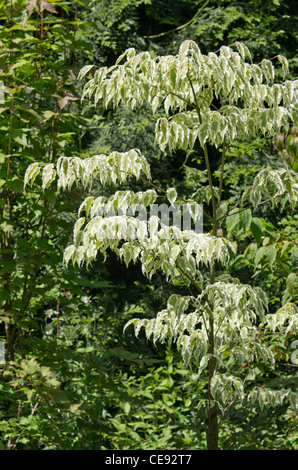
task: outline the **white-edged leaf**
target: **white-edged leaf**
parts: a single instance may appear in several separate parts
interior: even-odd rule
[[[172,205],[174,204],[177,198],[177,192],[175,188],[169,188],[166,193],[167,198],[171,204]]]

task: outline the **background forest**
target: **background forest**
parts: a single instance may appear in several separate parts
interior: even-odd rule
[[[31,162],[56,163],[60,156],[84,157],[138,148],[151,164],[153,182],[159,187],[176,187],[185,198],[197,190],[199,203],[208,181],[200,147],[188,152],[180,150],[169,156],[154,146],[155,118],[145,106],[132,111],[126,108],[106,109],[87,100],[81,101],[84,82],[77,80],[78,73],[85,65],[112,66],[120,55],[129,47],[156,55],[175,54],[184,40],[193,39],[204,54],[241,40],[250,50],[255,63],[281,55],[288,59],[290,80],[297,77],[298,12],[296,0],[211,1],[195,0],[83,0],[76,1],[20,0],[0,0],[0,318],[0,449],[43,449],[86,450],[117,449],[205,449],[204,414],[199,405],[206,383],[204,376],[197,377],[195,369],[186,368],[175,348],[170,345],[152,345],[141,331],[138,340],[130,328],[123,332],[124,325],[134,317],[153,318],[179,286],[169,286],[162,274],[157,273],[149,280],[137,265],[127,267],[111,253],[106,260],[99,255],[96,263],[78,268],[63,263],[63,252],[73,238],[73,227],[82,199],[88,194],[113,195],[115,188],[97,183],[88,191],[82,186],[59,193],[56,188],[24,187],[24,175]],[[297,211],[264,203],[253,212],[248,224],[239,217],[230,219],[227,236],[236,240],[239,254],[231,263],[230,274],[245,283],[264,288],[269,298],[269,311],[274,312],[288,301],[297,302]],[[269,409],[243,405],[228,406],[220,423],[220,449],[296,449],[298,443],[296,414],[286,403]],[[251,183],[258,170],[290,165],[297,172],[297,138],[294,130],[294,165],[283,150],[284,135],[272,140],[264,136],[234,143],[227,155],[223,198],[232,205]],[[247,382],[297,389],[297,365],[293,359],[294,333],[286,343],[277,344],[278,366],[274,371],[269,366],[243,364]],[[141,180],[125,183],[125,188],[144,192],[149,186]],[[219,167],[222,156],[214,151],[211,162],[212,171]],[[210,232],[209,221],[204,219],[204,231]]]

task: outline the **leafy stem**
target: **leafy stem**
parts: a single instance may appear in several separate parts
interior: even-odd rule
[[[222,151],[222,157],[220,175],[219,187],[218,196],[217,209],[219,208],[221,201],[223,187],[224,169],[226,153],[226,145],[224,141]]]

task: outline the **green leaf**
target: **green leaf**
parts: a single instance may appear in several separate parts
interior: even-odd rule
[[[245,234],[251,227],[252,217],[251,211],[252,210],[248,209],[240,213],[240,225],[244,230]]]
[[[0,272],[1,274],[14,272],[16,268],[16,261],[12,259],[5,259],[1,261],[0,268]]]
[[[271,270],[276,258],[277,251],[276,250],[275,246],[266,246],[266,256],[268,260],[270,268]]]
[[[266,247],[263,246],[259,248],[256,253],[254,261],[255,266],[259,266],[258,265],[263,257],[265,256],[266,252]]]
[[[28,360],[24,360],[21,362],[21,366],[25,373],[31,375],[32,375],[38,371],[40,367],[35,358],[32,358]]]
[[[298,136],[293,135],[289,135],[287,138],[287,149],[293,158],[295,164],[298,160]]]
[[[296,286],[296,280],[297,276],[296,273],[290,273],[287,278],[286,282],[286,286],[287,290],[293,298],[295,296]]]
[[[1,230],[6,233],[11,233],[14,229],[13,225],[10,224],[5,221],[1,224],[0,225],[0,230]]]
[[[240,216],[238,212],[234,214],[232,214],[226,218],[227,232],[227,238],[231,238],[232,233],[240,222]]]
[[[124,403],[124,406],[123,406],[125,414],[128,415],[129,415],[131,408],[131,406],[129,402]]]
[[[12,134],[12,137],[14,141],[22,146],[27,147],[28,145],[26,133],[21,130],[14,130]],[[26,130],[27,132],[27,129]]]
[[[251,222],[250,229],[254,237],[258,244],[261,243],[263,234],[264,227],[262,222],[260,219],[256,218],[252,218]]]
[[[47,110],[45,111],[43,111],[42,114],[44,119],[46,120],[50,119],[54,116],[56,116],[56,113],[52,112],[54,111]]]

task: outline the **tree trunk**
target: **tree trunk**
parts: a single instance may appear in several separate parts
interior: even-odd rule
[[[215,359],[214,355],[215,343],[214,327],[213,312],[214,306],[210,304],[209,306],[210,310],[209,317],[209,331],[208,333],[209,337],[208,352],[210,356],[208,363],[208,386],[206,408],[206,432],[207,450],[218,450],[218,407],[214,400],[211,389],[211,383],[215,373]],[[210,284],[214,284],[215,278],[215,267],[213,263],[210,272]],[[215,224],[215,235],[217,231]]]
[[[16,329],[16,324],[10,325],[6,323],[5,325],[6,335],[7,345],[6,343],[5,360],[8,361],[14,361],[14,340]]]
[[[219,449],[218,444],[218,425],[217,410],[217,406],[215,405],[207,409],[208,412],[206,422],[206,432],[207,450],[217,450]]]

